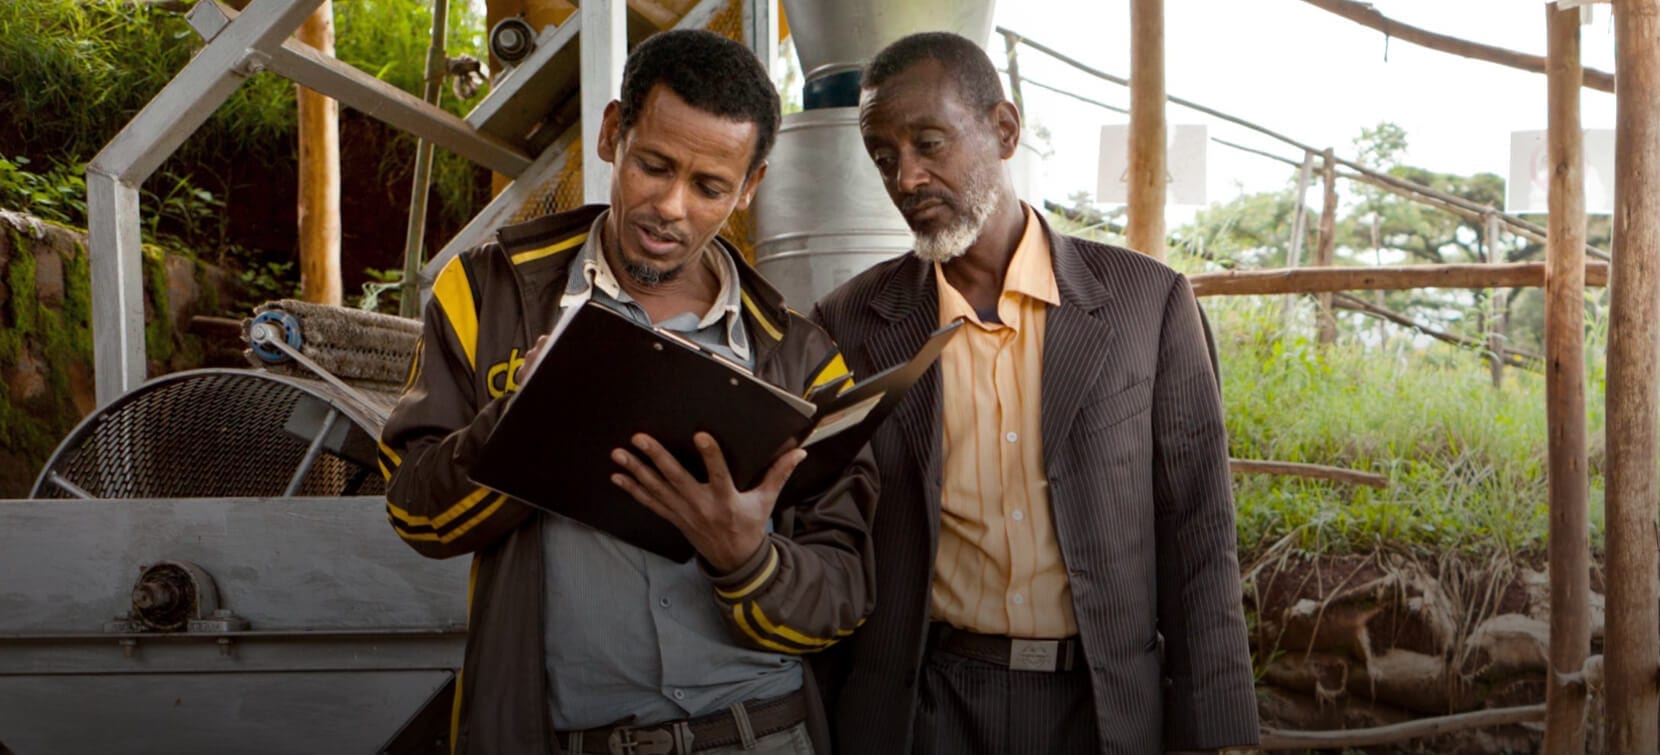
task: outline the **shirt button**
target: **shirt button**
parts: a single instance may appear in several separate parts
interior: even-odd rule
[[[1012,598],[1013,603],[1016,605],[1023,605],[1024,601],[1024,596],[1020,593],[1015,593]]]
[[[1005,437],[1008,442],[1012,443],[1018,441],[1018,436],[1016,432],[1011,431],[1007,433]]]
[[[1011,512],[1011,517],[1014,521],[1018,522],[1024,520],[1024,515],[1023,511],[1018,509]]]
[[[672,695],[675,700],[685,700],[685,694],[684,690],[680,689],[672,689]]]
[[[658,604],[663,608],[669,608],[671,604],[671,599],[665,596],[659,599]]]

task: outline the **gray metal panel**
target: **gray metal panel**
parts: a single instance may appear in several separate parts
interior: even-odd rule
[[[202,566],[217,582],[223,606],[250,621],[252,630],[427,628],[465,625],[467,559],[436,561],[421,557],[398,539],[387,522],[381,498],[349,498],[38,501],[0,501],[0,634],[73,633],[94,631],[128,607],[130,589],[142,566],[162,560],[187,560]],[[0,642],[0,660],[10,646]]]
[[[752,211],[755,224],[756,268],[781,291],[790,305],[804,310],[839,284],[877,262],[910,250],[915,236],[889,198],[877,170],[865,154],[857,123],[857,108],[821,108],[785,116],[771,157],[768,178],[758,186]]]
[[[264,0],[253,5],[202,49],[116,136],[91,162],[88,170],[111,175],[136,185],[142,182],[194,132],[245,78],[260,67],[258,50],[273,48],[295,31],[318,6],[322,0]]]
[[[542,152],[529,168],[499,194],[462,229],[424,266],[421,274],[420,289],[423,308],[430,295],[431,283],[451,258],[463,251],[488,241],[496,230],[507,223],[522,205],[533,197],[545,182],[558,175],[565,166],[569,144],[580,135],[580,129],[573,125],[553,144]]]
[[[596,151],[605,107],[618,96],[627,50],[627,9],[625,0],[584,0],[579,10],[583,31],[579,39],[581,69],[583,200],[587,204],[608,203],[610,195],[611,165],[598,159]]]
[[[763,67],[770,76],[777,54],[779,27],[777,14],[775,10],[775,0],[743,0],[743,31],[746,43],[757,56]]]
[[[125,755],[180,755],[236,753],[240,755],[289,755],[293,753],[373,753],[451,676],[446,671],[410,671],[363,674],[327,673],[188,675],[153,676],[0,677],[0,737],[16,755],[55,755],[61,753],[121,753]]]
[[[270,66],[272,71],[335,99],[365,114],[406,131],[475,163],[507,176],[518,176],[532,161],[524,152],[490,135],[477,132],[465,121],[404,91],[306,45],[289,40],[273,51]]]
[[[89,228],[89,263],[92,293],[95,381],[95,395],[98,406],[105,406],[144,381],[146,374],[145,341],[142,290],[140,215],[138,190],[134,184],[126,183],[110,174],[89,167],[87,177]]]
[[[990,37],[995,0],[911,0],[907,3],[888,0],[782,0],[803,71],[810,77],[816,69],[829,65],[863,64],[889,44],[911,33],[936,30],[957,32],[984,46]]]
[[[479,130],[514,143],[522,143],[539,121],[553,110],[554,106],[575,94],[579,89],[580,65],[576,41],[582,25],[581,14],[574,14],[561,25],[544,29],[533,52],[492,86],[490,93],[466,116],[466,121]]]

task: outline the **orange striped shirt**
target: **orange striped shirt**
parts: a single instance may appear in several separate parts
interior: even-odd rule
[[[1049,242],[1033,211],[1028,205],[1026,230],[1011,260],[997,304],[998,322],[985,323],[935,264],[941,324],[963,317],[969,321],[962,334],[947,345],[941,357],[943,400],[943,462],[940,534],[932,590],[932,618],[975,632],[1026,638],[1061,638],[1077,634],[1066,571],[1054,529],[1042,456],[1041,403],[1042,352],[1047,306],[1060,304]]]

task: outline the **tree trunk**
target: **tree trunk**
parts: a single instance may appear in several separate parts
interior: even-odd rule
[[[1128,170],[1127,243],[1131,248],[1161,260],[1165,257],[1165,221],[1164,216],[1167,172],[1165,102],[1163,0],[1131,0],[1131,101]]]
[[[1579,10],[1560,10],[1554,3],[1547,5],[1550,68],[1548,73],[1550,186],[1547,254],[1545,341],[1548,444],[1550,632],[1544,755],[1583,755],[1586,747],[1586,694],[1584,686],[1564,684],[1561,675],[1582,669],[1590,646],[1588,512],[1588,483],[1584,349],[1585,230],[1583,149],[1579,99],[1581,80]]]
[[[1660,751],[1660,692],[1655,675],[1660,664],[1660,628],[1656,608],[1656,497],[1656,425],[1660,418],[1656,407],[1657,305],[1660,289],[1660,127],[1660,0],[1623,0],[1615,5],[1615,38],[1617,69],[1616,166],[1613,263],[1607,384],[1607,456],[1606,479],[1607,584],[1606,649],[1607,746],[1612,753],[1651,753]]]
[[[332,305],[342,304],[342,286],[340,264],[340,178],[338,102],[304,87],[297,87],[299,160],[298,193],[298,212],[301,298],[309,302]],[[331,0],[325,0],[298,30],[299,40],[331,56],[335,53]]]

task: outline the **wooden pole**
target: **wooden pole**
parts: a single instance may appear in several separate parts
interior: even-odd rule
[[[1497,265],[1477,264],[1414,265],[1375,267],[1304,268],[1297,270],[1270,270],[1228,271],[1193,274],[1189,279],[1196,296],[1293,294],[1364,290],[1401,290],[1423,288],[1479,288],[1498,287],[1515,288],[1542,287],[1545,282],[1545,263],[1506,263]],[[1609,274],[1609,263],[1594,262],[1585,264],[1586,286],[1606,286]]]
[[[1507,66],[1537,73],[1547,73],[1547,60],[1538,56],[1472,42],[1401,23],[1384,16],[1369,4],[1350,0],[1303,0],[1310,4],[1363,25],[1383,32],[1391,38],[1398,38],[1430,49]],[[1614,76],[1606,72],[1591,69],[1584,71],[1584,86],[1606,92],[1614,92]]]
[[[1367,315],[1378,319],[1380,323],[1389,322],[1455,346],[1486,352],[1487,343],[1444,332],[1417,322],[1408,317],[1380,305],[1351,294],[1339,292],[1334,295],[1334,307]],[[1544,360],[1542,355],[1508,347],[1504,354],[1506,365],[1528,369],[1541,370]]]
[[[1408,721],[1376,727],[1330,731],[1303,731],[1264,729],[1258,749],[1265,751],[1327,749],[1339,750],[1396,743],[1472,729],[1499,726],[1539,720],[1545,715],[1544,705],[1521,706],[1480,710],[1446,716]]]
[[[1660,617],[1656,611],[1657,581],[1656,495],[1657,423],[1660,419],[1656,404],[1657,310],[1660,294],[1660,122],[1660,0],[1623,0],[1615,4],[1616,110],[1614,244],[1607,368],[1606,481],[1607,582],[1606,649],[1607,747],[1611,753],[1660,753],[1660,695],[1655,674],[1660,665]]]
[[[1503,383],[1504,352],[1506,335],[1504,292],[1498,288],[1492,288],[1488,294],[1487,335],[1487,348],[1490,354],[1489,364],[1493,388],[1501,388]],[[1505,260],[1499,243],[1501,234],[1499,219],[1490,213],[1485,220],[1484,238],[1489,264],[1503,264]]]
[[[1553,2],[1546,6],[1549,42],[1548,103],[1548,151],[1552,167],[1549,197],[1545,317],[1546,390],[1547,395],[1549,535],[1547,540],[1550,586],[1549,669],[1546,694],[1547,714],[1543,747],[1545,755],[1583,755],[1586,744],[1586,692],[1584,686],[1564,683],[1563,675],[1583,669],[1591,639],[1589,596],[1588,489],[1584,347],[1584,277],[1586,218],[1584,210],[1583,149],[1579,97],[1581,70],[1579,9],[1562,10]]]
[[[1338,202],[1334,156],[1332,148],[1327,148],[1323,153],[1322,175],[1324,186],[1324,198],[1320,226],[1319,242],[1313,264],[1320,269],[1333,266],[1335,249],[1336,216]],[[1337,333],[1330,292],[1317,295],[1317,340],[1319,344],[1335,343]]]
[[[1311,180],[1314,156],[1313,152],[1305,151],[1303,160],[1299,170],[1297,186],[1293,199],[1294,203],[1292,228],[1289,242],[1286,268],[1292,270],[1300,268],[1302,248],[1306,234],[1307,211],[1306,204],[1306,193]],[[1285,329],[1290,332],[1294,324],[1296,308],[1296,299],[1286,299],[1284,305]]]
[[[1013,101],[1022,118],[1022,123],[1026,123],[1022,89],[1022,79],[1019,71],[1017,50],[1020,40],[1018,36],[1011,32],[1003,31],[1002,35],[1005,42],[1006,64]]]
[[[1164,214],[1167,172],[1165,102],[1163,0],[1131,0],[1131,103],[1128,166],[1127,242],[1129,247],[1160,260],[1165,258],[1165,225]]]
[[[1387,488],[1388,478],[1378,474],[1331,466],[1270,460],[1244,459],[1230,458],[1230,471],[1234,474],[1259,474],[1302,477],[1378,488]]]
[[[338,102],[304,87],[297,87],[297,125],[299,152],[298,167],[298,215],[301,297],[304,301],[332,305],[342,304],[342,287],[340,265],[340,190]],[[335,53],[331,0],[324,1],[299,29],[297,39],[331,56]]]
[[[413,319],[420,317],[419,275],[424,259],[424,242],[434,145],[421,139],[417,144],[413,173],[409,215],[407,220],[402,285],[400,289],[400,316]],[[430,37],[425,66],[423,101],[433,105],[439,105],[447,66],[446,42],[447,30],[448,0],[433,0]]]

